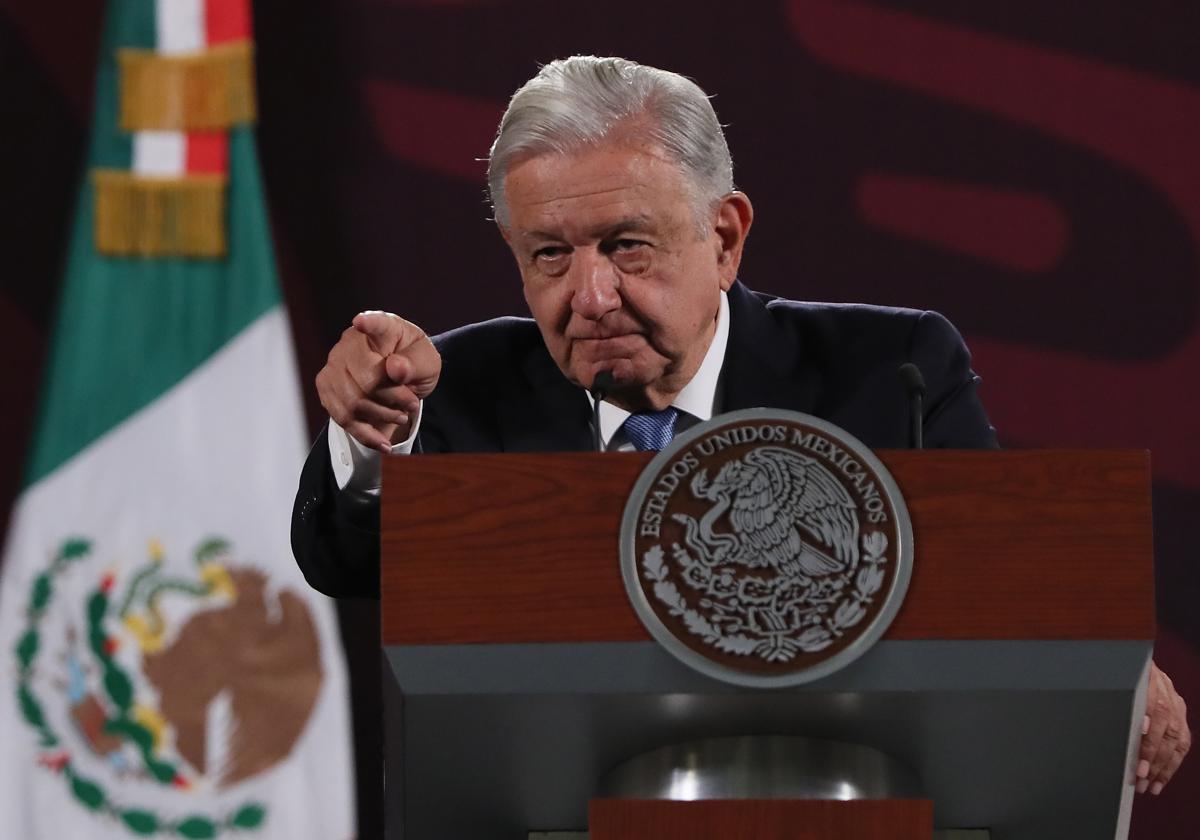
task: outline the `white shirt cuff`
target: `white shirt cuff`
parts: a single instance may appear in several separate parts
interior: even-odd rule
[[[328,442],[334,477],[339,489],[352,495],[377,497],[380,491],[382,471],[382,456],[380,452],[365,446],[346,432],[343,428],[331,419],[328,425]],[[407,439],[392,446],[391,455],[411,455],[420,426],[423,410],[423,403],[421,403],[410,434]]]

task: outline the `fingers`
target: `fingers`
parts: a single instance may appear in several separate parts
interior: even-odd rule
[[[378,388],[370,395],[373,402],[377,403],[384,408],[412,415],[418,411],[421,399],[412,388],[406,385],[394,385],[386,387],[382,386]]]
[[[331,381],[319,386],[323,404],[332,419],[362,444],[388,454],[395,442],[406,439],[410,435],[411,422],[419,410],[420,400],[408,386],[377,387],[369,394],[359,388],[353,376],[348,371],[339,377],[324,371],[317,377],[329,376]]]
[[[428,337],[422,333],[418,336],[407,336],[410,340],[394,349],[385,360],[386,375],[393,383],[409,385],[419,397],[424,398],[432,391],[440,375],[441,359],[436,349]]]
[[[329,353],[326,364],[317,375],[316,384],[321,403],[332,419],[363,445],[389,453],[393,443],[408,437],[421,400],[432,392],[440,375],[441,359],[434,345],[419,327],[391,313],[369,311],[358,314]]]
[[[378,427],[365,422],[355,421],[342,427],[351,436],[364,446],[384,454],[390,454],[392,447],[392,439],[397,427],[385,425]]]
[[[322,384],[323,371],[318,377],[318,388],[323,406],[331,418],[349,434],[365,446],[386,453],[390,452],[393,438],[398,432],[402,433],[399,439],[407,437],[408,413],[375,402],[364,397],[348,376],[341,377],[334,385]],[[350,383],[352,390],[345,391],[345,383]]]
[[[366,337],[373,351],[385,358],[385,373],[393,383],[410,385],[420,398],[427,396],[433,389],[440,374],[441,364],[440,356],[426,334],[416,325],[390,313],[378,311],[364,311],[353,319],[353,328]]]
[[[367,338],[350,328],[331,350],[324,367],[317,373],[316,382],[319,399],[331,418],[344,427],[355,419],[354,410],[356,403],[372,392],[385,380],[386,375],[382,357],[367,346]]]
[[[353,422],[363,422],[379,428],[386,426],[407,426],[413,412],[399,410],[365,399],[355,403],[353,414]]]
[[[1168,703],[1167,723],[1155,754],[1150,763],[1149,778],[1149,791],[1156,796],[1172,777],[1190,748],[1191,736],[1186,720],[1186,704],[1174,689],[1169,678],[1164,673],[1163,677],[1170,692]]]
[[[1169,715],[1164,706],[1165,700],[1159,696],[1153,702],[1148,700],[1147,707],[1149,725],[1141,740],[1135,785],[1137,793],[1145,793],[1150,787],[1154,778],[1161,766],[1161,761],[1158,756],[1163,740],[1163,736],[1167,728]]]
[[[353,327],[367,338],[375,351],[384,356],[392,352],[403,343],[407,335],[414,330],[421,333],[419,328],[395,314],[377,310],[370,310],[359,313],[352,321]]]
[[[1190,749],[1191,735],[1186,716],[1186,704],[1175,690],[1170,678],[1152,662],[1149,678],[1146,717],[1135,776],[1136,792],[1157,795],[1170,780]]]

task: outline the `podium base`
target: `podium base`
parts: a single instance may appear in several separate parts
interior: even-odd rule
[[[801,799],[820,800],[917,799],[923,794],[917,776],[900,762],[873,748],[837,741],[791,736],[742,736],[698,740],[653,750],[622,763],[600,780],[600,796],[610,798],[672,800]]]

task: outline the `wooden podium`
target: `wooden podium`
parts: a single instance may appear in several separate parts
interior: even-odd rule
[[[906,601],[883,640],[849,667],[816,682],[783,690],[747,690],[712,680],[682,665],[652,641],[627,601],[618,562],[618,533],[625,500],[650,454],[441,455],[387,460],[384,475],[381,582],[387,753],[385,797],[389,838],[523,838],[529,830],[584,830],[591,800],[595,837],[671,837],[658,821],[650,834],[630,829],[629,814],[651,813],[693,838],[686,825],[722,826],[721,837],[733,838],[752,801],[703,802],[671,823],[663,814],[686,803],[643,803],[596,799],[598,779],[615,765],[653,748],[698,738],[740,735],[800,735],[862,744],[883,751],[916,771],[939,828],[987,828],[993,840],[1120,840],[1126,836],[1133,793],[1131,767],[1138,740],[1154,626],[1149,456],[1146,452],[1012,451],[879,451],[906,499],[915,532],[914,570]],[[765,837],[883,837],[867,828],[813,834],[820,822],[791,822],[796,833],[759,833]]]

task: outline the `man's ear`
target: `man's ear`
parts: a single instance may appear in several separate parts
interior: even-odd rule
[[[727,291],[736,279],[745,241],[753,221],[753,207],[747,195],[739,191],[735,191],[726,195],[720,200],[715,221],[718,249],[717,258],[719,275],[722,289]]]

